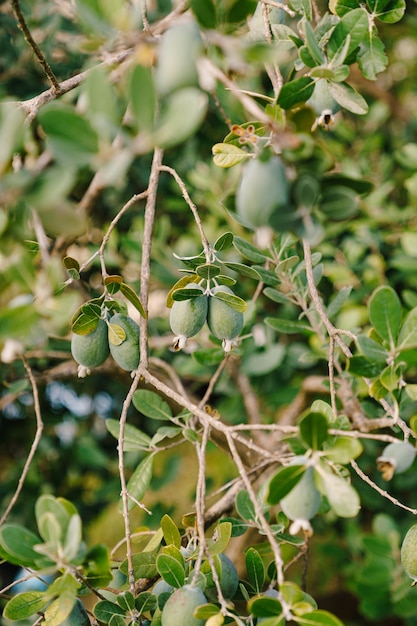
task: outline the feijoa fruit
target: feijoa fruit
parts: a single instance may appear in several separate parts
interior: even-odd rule
[[[404,538],[401,548],[400,557],[403,568],[409,577],[413,580],[412,584],[413,586],[417,584],[417,524],[410,527]]]
[[[301,478],[294,487],[285,497],[281,499],[280,503],[282,510],[289,519],[295,522],[307,522],[314,517],[320,508],[321,500],[321,495],[314,482],[314,467],[307,467]]]
[[[289,188],[283,163],[278,156],[273,155],[267,161],[256,158],[251,159],[243,166],[241,179],[236,195],[236,211],[243,221],[254,228],[269,225],[269,220],[273,213],[287,206],[289,201]]]
[[[219,556],[221,568],[219,578],[220,586],[224,598],[229,599],[233,598],[237,591],[239,583],[238,573],[235,564],[226,554],[222,553]],[[217,598],[217,591],[214,585],[206,588],[205,592],[209,599],[216,600]]]
[[[416,452],[416,449],[410,442],[402,441],[392,442],[385,447],[381,455],[377,459],[377,467],[382,473],[382,477],[386,480],[390,480],[394,474],[402,473],[408,470],[411,466],[414,460]]]
[[[188,584],[178,589],[176,589],[166,602],[162,611],[161,622],[163,626],[203,626],[205,621],[194,617],[193,613],[197,607],[207,602],[206,597],[200,588]]]
[[[103,319],[99,319],[97,326],[94,331],[87,335],[81,335],[73,333],[71,340],[71,348],[72,356],[78,364],[87,368],[92,368],[97,367],[103,363],[108,356],[110,351],[107,334],[107,327],[106,323]]]
[[[130,316],[118,313],[111,318],[109,324],[109,343],[111,355],[119,366],[126,371],[132,371],[138,368],[139,362],[139,326]],[[120,333],[120,328],[122,329],[123,333]]]
[[[232,290],[228,286],[220,285],[212,289],[209,299],[207,320],[210,330],[215,337],[222,340],[225,352],[230,352],[234,341],[238,336],[243,328],[244,320],[243,313],[238,311],[222,300],[214,296],[220,292],[226,293],[234,295]]]
[[[203,295],[184,300],[174,301],[170,311],[170,327],[175,336],[174,347],[179,350],[184,347],[188,338],[195,336],[202,328],[206,320],[208,308],[208,299],[204,292],[203,288],[198,283],[190,283],[187,288],[194,289],[199,289]]]

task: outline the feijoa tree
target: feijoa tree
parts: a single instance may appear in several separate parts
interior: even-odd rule
[[[386,616],[415,620],[413,532],[399,548],[416,512],[415,477],[417,327],[415,194],[417,165],[408,82],[415,68],[413,19],[402,0],[333,2],[252,0],[168,2],[83,0],[29,5],[15,0],[3,5],[5,54],[0,122],[0,303],[1,361],[5,441],[20,459],[16,470],[11,453],[4,457],[0,551],[4,566],[20,569],[14,580],[3,580],[4,620],[25,623],[189,626],[317,624],[337,626],[350,619],[342,607],[331,608],[324,570],[341,577],[340,593],[355,595],[361,615],[382,623]],[[89,480],[114,543],[91,529],[99,518],[85,504]],[[34,428],[35,434],[16,441],[16,419]],[[335,549],[325,558],[323,543]]]

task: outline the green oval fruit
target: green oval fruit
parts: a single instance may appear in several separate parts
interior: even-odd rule
[[[417,523],[410,527],[410,528],[406,534],[401,547],[400,557],[402,565],[406,573],[413,581],[412,585],[417,584]]]
[[[202,48],[202,42],[197,25],[194,22],[190,21],[170,27],[163,35],[159,47],[158,59],[155,71],[155,80],[158,91],[163,95],[170,93],[181,88],[193,86],[198,86],[198,75],[196,65],[196,60],[201,56]]]
[[[84,606],[78,598],[71,612],[65,620],[61,624],[61,626],[92,626],[86,610]]]
[[[162,626],[204,626],[205,621],[200,619],[195,618],[193,614],[195,609],[199,606],[206,603],[207,600],[200,588],[189,585],[184,586],[175,590],[164,606],[162,613],[161,620]]]
[[[268,225],[269,219],[274,212],[288,205],[289,199],[289,188],[283,164],[280,158],[272,155],[268,160],[264,161],[257,158],[252,159],[243,166],[241,180],[236,195],[236,210],[238,215],[250,226],[255,228]]]
[[[231,350],[233,342],[238,336],[243,328],[244,320],[243,313],[235,310],[225,302],[215,297],[215,294],[221,292],[228,293],[233,295],[233,291],[226,286],[221,285],[212,289],[208,304],[208,309],[207,320],[210,330],[215,337],[222,340],[225,353]]]
[[[236,567],[231,559],[226,554],[222,553],[219,556],[221,567],[219,581],[222,592],[225,599],[231,599],[236,594],[239,583],[238,573]],[[205,592],[209,599],[215,601],[217,600],[217,591],[214,585],[210,587],[206,588]]]
[[[292,521],[301,520],[308,521],[314,517],[320,508],[321,500],[321,495],[316,486],[314,480],[314,469],[308,466],[300,480],[295,486],[280,502],[281,507],[286,516]],[[302,463],[294,463],[294,465],[302,465]]]
[[[110,319],[109,338],[110,351],[117,364],[123,369],[127,371],[132,371],[138,368],[139,362],[139,326],[133,319],[126,315],[120,314],[116,314]],[[114,332],[117,336],[117,327],[121,327],[125,333],[125,337],[118,346],[114,343],[115,337]]]
[[[329,82],[325,79],[321,78],[316,82],[312,96],[307,100],[307,104],[315,111],[317,115],[322,115],[326,111],[328,111],[330,115],[335,113],[341,108],[331,94],[329,88]]]
[[[385,480],[389,480],[396,474],[402,473],[408,470],[411,466],[414,460],[416,452],[415,448],[411,443],[403,441],[399,441],[388,444],[384,449],[381,455],[377,459],[377,468],[382,472],[382,476]]]
[[[71,340],[71,349],[72,355],[76,362],[87,368],[92,368],[97,367],[103,363],[108,357],[110,352],[107,334],[107,323],[102,319],[100,319],[96,328],[93,332],[87,335],[81,335],[73,333]]]
[[[202,295],[187,300],[175,301],[170,311],[170,325],[171,329],[176,336],[175,342],[175,346],[178,350],[184,347],[188,338],[196,335],[202,328],[206,320],[208,308],[208,299],[206,295]],[[198,289],[204,294],[203,288],[197,284],[191,283],[187,288]]]

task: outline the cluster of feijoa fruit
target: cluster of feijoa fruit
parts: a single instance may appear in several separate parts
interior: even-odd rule
[[[216,338],[221,340],[225,352],[230,352],[244,325],[244,319],[242,311],[233,306],[233,300],[236,296],[228,286],[220,285],[205,288],[199,283],[189,283],[181,292],[181,299],[173,301],[170,312],[170,327],[175,336],[174,343],[174,349],[179,350],[185,346],[188,338],[193,337],[202,329],[206,321],[211,332]]]
[[[71,348],[72,356],[79,365],[78,376],[84,377],[94,368],[102,365],[110,354],[116,362],[123,370],[130,371],[137,370],[139,363],[139,325],[127,314],[120,313],[112,314],[109,319],[106,311],[103,317],[99,317],[87,326],[89,333],[85,333],[82,327],[73,324],[73,332],[71,340]]]

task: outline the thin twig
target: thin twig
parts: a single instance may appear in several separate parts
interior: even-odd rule
[[[209,438],[210,428],[209,424],[204,424],[203,433],[201,442],[196,442],[195,446],[198,459],[198,474],[196,488],[195,506],[196,514],[196,524],[199,541],[199,551],[194,568],[192,584],[196,584],[199,577],[202,560],[206,550],[205,525],[205,509],[206,487],[206,451]]]
[[[353,459],[350,463],[353,468],[360,478],[370,486],[382,496],[390,501],[395,505],[413,514],[413,515],[417,515],[417,509],[412,508],[407,506],[402,503],[396,498],[391,495],[386,491],[380,487],[368,476],[364,473]]]
[[[22,356],[22,361],[28,375],[32,388],[34,404],[34,409],[36,420],[36,430],[33,442],[30,451],[28,455],[15,492],[10,502],[0,520],[0,526],[5,522],[16,502],[21,492],[31,464],[38,447],[42,434],[44,426],[40,406],[38,389],[32,370],[24,356]]]
[[[61,89],[60,84],[45,57],[37,44],[34,40],[23,14],[18,0],[11,0],[11,6],[19,26],[23,33],[25,39],[34,53],[37,60],[42,67],[51,85],[55,96],[61,94]]]
[[[161,166],[160,170],[170,173],[174,178],[178,185],[182,193],[183,197],[190,209],[192,213],[199,232],[206,258],[206,262],[209,263],[212,261],[212,252],[207,238],[205,234],[201,220],[196,206],[191,199],[183,181],[174,168],[165,165]]]

